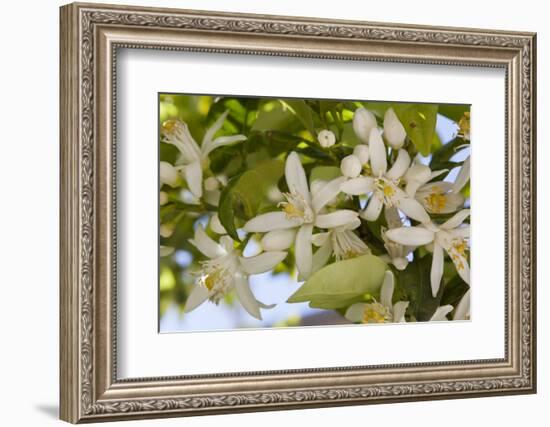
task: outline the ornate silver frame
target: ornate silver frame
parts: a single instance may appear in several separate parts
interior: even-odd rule
[[[298,18],[90,4],[73,4],[61,7],[61,67],[60,122],[61,150],[60,347],[61,419],[74,423],[82,422],[358,404],[529,393],[536,391],[535,286],[536,277],[535,88],[535,33],[526,33]],[[501,67],[506,71],[506,189],[506,338],[504,359],[453,362],[303,370],[165,378],[116,379],[116,315],[115,150],[115,75],[116,52],[118,47],[160,49],[359,60]]]

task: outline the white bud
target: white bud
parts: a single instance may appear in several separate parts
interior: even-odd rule
[[[162,224],[160,227],[159,231],[161,236],[164,238],[168,238],[172,235],[174,231],[174,227],[171,225],[166,224]]]
[[[353,154],[358,157],[359,160],[362,166],[368,163],[369,159],[369,148],[367,145],[363,144],[359,144],[354,147]]]
[[[215,233],[220,234],[227,234],[227,232],[221,223],[219,219],[219,217],[217,213],[215,213],[211,218],[210,223],[210,227]]]
[[[357,177],[361,173],[362,167],[361,163],[358,157],[352,154],[345,157],[341,162],[340,168],[343,175],[349,178],[353,178]]]
[[[213,177],[207,177],[204,182],[204,186],[205,190],[210,191],[214,191],[218,189],[219,185],[219,183],[217,179]]]
[[[162,191],[160,191],[159,198],[159,203],[161,206],[165,205],[168,201],[168,195],[166,192]]]
[[[386,112],[384,118],[384,136],[387,142],[391,147],[395,149],[399,149],[403,146],[406,136],[406,132],[404,128],[393,109],[389,108]]]
[[[353,121],[353,127],[354,131],[357,136],[363,143],[368,144],[371,129],[377,126],[376,118],[373,113],[362,107],[356,110],[354,114]]]
[[[172,187],[176,186],[178,179],[178,174],[176,168],[168,162],[161,161],[159,169],[160,169],[160,185],[166,184]]]
[[[288,249],[293,243],[295,238],[296,230],[294,229],[285,229],[281,230],[277,230],[271,231],[267,233],[262,237],[261,241],[261,245],[264,251],[280,251]]]
[[[336,141],[336,137],[334,133],[331,131],[326,129],[321,131],[318,134],[318,140],[320,144],[323,148],[328,148],[334,145]]]
[[[397,269],[401,271],[405,269],[407,267],[408,263],[409,262],[407,258],[403,257],[397,257],[392,259],[392,263],[396,268]]]

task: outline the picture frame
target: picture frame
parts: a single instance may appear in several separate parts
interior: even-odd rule
[[[71,423],[322,407],[527,393],[536,393],[536,35],[532,33],[345,21],[76,3],[61,7],[60,117],[61,159],[60,244],[60,418]],[[117,260],[121,249],[117,245],[117,167],[121,159],[117,157],[117,52],[121,49],[237,54],[272,57],[315,58],[322,63],[331,59],[403,64],[421,64],[503,69],[506,81],[502,93],[505,102],[504,187],[505,249],[501,252],[504,260],[504,358],[470,360],[290,369],[232,373],[220,372],[200,375],[118,378],[117,346],[123,339],[117,329]]]

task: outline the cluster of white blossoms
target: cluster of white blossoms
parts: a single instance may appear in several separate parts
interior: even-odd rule
[[[298,153],[293,151],[286,156],[284,171],[286,187],[269,212],[260,214],[242,224],[241,232],[259,241],[261,249],[259,255],[243,257],[243,248],[228,235],[216,212],[210,213],[209,227],[219,238],[211,238],[200,225],[196,227],[194,237],[189,240],[204,256],[194,287],[186,302],[185,311],[189,312],[208,300],[217,302],[232,289],[245,309],[254,317],[261,319],[261,310],[273,307],[257,300],[250,289],[248,276],[273,270],[292,251],[299,281],[305,281],[331,261],[335,263],[372,252],[368,242],[359,230],[370,222],[379,222],[383,214],[384,225],[380,229],[386,253],[378,255],[399,272],[415,259],[413,253],[418,247],[433,254],[430,277],[432,296],[437,296],[442,283],[446,255],[451,260],[457,273],[469,285],[470,273],[468,260],[470,227],[465,221],[470,214],[461,191],[469,179],[469,158],[465,160],[454,180],[445,180],[448,170],[432,170],[418,158],[412,159],[405,147],[407,135],[393,108],[387,109],[380,129],[374,114],[365,108],[359,108],[354,112],[353,129],[360,143],[353,148],[353,152],[339,160],[340,175],[328,181],[317,180],[310,182]],[[201,145],[195,142],[186,124],[175,119],[165,122],[162,129],[162,141],[178,148],[181,156],[175,165],[160,162],[160,185],[177,186],[181,179],[195,198],[204,200],[212,206],[218,206],[220,189],[227,184],[222,177],[208,176],[205,180],[209,165],[209,154],[219,147],[247,140],[245,135],[214,137],[228,116],[226,111],[206,133]],[[392,302],[395,284],[394,274],[388,268],[380,292],[380,298],[353,304],[347,308],[345,315],[350,321],[363,323],[404,322],[409,301]],[[454,310],[453,319],[469,318],[469,290],[456,307],[445,305],[437,309],[431,320],[446,320],[449,313]],[[329,150],[338,141],[332,130],[322,130],[316,136],[321,149]],[[357,199],[359,208],[338,207],[351,198]],[[434,214],[446,220],[433,220]]]

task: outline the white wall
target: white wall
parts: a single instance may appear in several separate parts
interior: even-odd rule
[[[2,6],[0,88],[0,195],[2,202],[0,210],[0,319],[1,329],[0,370],[1,418],[3,425],[46,426],[60,424],[57,420],[58,383],[58,122],[58,6],[62,3],[56,0],[5,2]],[[134,4],[189,8],[409,23],[538,31],[538,83],[539,229],[539,394],[535,395],[308,410],[258,413],[157,421],[128,422],[125,426],[166,425],[210,426],[238,423],[242,426],[270,425],[337,425],[343,422],[361,425],[455,426],[491,424],[501,426],[542,425],[541,418],[548,413],[550,378],[547,367],[550,351],[550,339],[546,331],[550,318],[545,301],[550,298],[548,287],[550,269],[547,263],[543,236],[550,232],[546,219],[550,214],[550,202],[544,191],[550,178],[550,170],[544,167],[550,159],[550,147],[543,142],[550,138],[550,127],[544,119],[550,115],[548,80],[550,73],[550,30],[543,2],[533,0],[488,2],[464,0],[451,2],[434,1],[416,2],[405,0],[360,2],[351,0],[314,1],[280,0],[275,2],[235,0],[140,1],[133,0]]]

